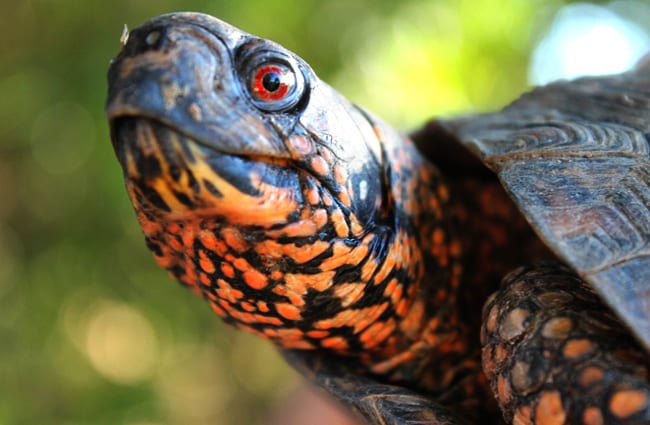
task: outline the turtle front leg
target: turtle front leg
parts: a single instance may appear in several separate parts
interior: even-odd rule
[[[590,286],[565,267],[557,265],[545,265],[519,269],[506,277],[500,290],[489,299],[484,308],[481,337],[483,369],[508,423],[545,425],[574,424],[596,425],[605,424],[650,424],[650,363],[647,354],[633,338],[622,323],[608,308]]]

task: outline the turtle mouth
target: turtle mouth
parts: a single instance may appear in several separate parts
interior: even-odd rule
[[[169,121],[163,118],[136,111],[131,114],[129,110],[109,112],[109,126],[112,144],[119,161],[123,164],[123,156],[126,151],[151,142],[158,143],[164,146],[171,144],[169,139],[176,137],[185,145],[197,145],[208,151],[224,155],[244,157],[256,157],[265,162],[278,162],[284,160],[282,152],[256,150],[254,144],[237,141],[236,135],[227,134],[227,126],[222,127],[220,131],[214,131],[216,126],[211,126],[213,131],[209,140],[203,135],[177,125],[174,121]],[[150,140],[152,135],[158,140]]]
[[[111,121],[112,142],[125,177],[128,192],[136,209],[180,219],[191,217],[218,216],[225,222],[266,227],[289,221],[302,207],[301,179],[300,172],[287,164],[285,159],[250,155],[238,155],[218,150],[167,125],[161,121],[144,117],[132,117],[124,116]]]

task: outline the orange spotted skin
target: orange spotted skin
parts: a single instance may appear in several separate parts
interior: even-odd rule
[[[208,300],[213,310],[228,322],[288,349],[320,349],[354,357],[377,374],[393,374],[402,381],[406,372],[397,366],[432,357],[429,353],[434,346],[460,352],[465,349],[457,338],[451,307],[460,277],[460,248],[449,231],[449,223],[445,221],[446,191],[435,169],[421,160],[409,142],[402,139],[397,146],[385,146],[392,191],[377,197],[370,226],[358,219],[351,208],[360,195],[351,183],[367,176],[332,179],[340,171],[330,170],[332,154],[321,147],[321,154],[331,161],[314,161],[312,157],[290,162],[233,157],[217,153],[157,123],[146,120],[122,122],[117,137],[121,140],[138,140],[137,145],[124,145],[120,153],[127,175],[127,187],[148,244],[158,263],[180,281]],[[236,173],[236,180],[227,180],[230,172]],[[387,210],[385,203],[399,207]],[[270,180],[279,178],[282,185]],[[434,211],[433,216],[421,211]]]
[[[255,38],[202,15],[182,14],[164,17],[132,32],[128,43],[111,67],[108,109],[115,149],[123,168],[127,189],[148,244],[156,259],[173,277],[208,300],[213,310],[227,322],[287,349],[317,350],[344,356],[364,370],[416,387],[439,390],[478,370],[477,360],[460,367],[468,348],[456,316],[456,296],[461,276],[461,247],[449,219],[449,192],[436,169],[420,157],[412,143],[323,84],[302,60],[273,43]],[[276,95],[264,97],[265,82],[249,80],[269,69],[289,69],[293,76],[280,104]]]

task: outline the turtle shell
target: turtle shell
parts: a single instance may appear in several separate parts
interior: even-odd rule
[[[568,82],[558,82],[527,93],[500,112],[430,123],[426,131],[443,131],[451,135],[481,159],[484,164],[497,174],[506,190],[544,242],[564,261],[595,288],[602,297],[623,320],[646,348],[650,351],[650,159],[649,155],[650,119],[650,64],[646,61],[630,72],[606,78],[585,78]]]

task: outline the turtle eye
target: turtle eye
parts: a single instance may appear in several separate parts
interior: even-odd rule
[[[282,112],[290,109],[298,103],[304,91],[304,77],[298,66],[290,57],[272,52],[264,51],[257,51],[246,58],[240,72],[241,83],[246,89],[253,104],[258,108],[267,112]]]
[[[293,91],[295,91],[296,81],[295,77],[292,71],[285,66],[278,64],[264,64],[255,69],[250,81],[250,91],[253,98],[260,102],[275,102],[280,101],[288,96]]]

